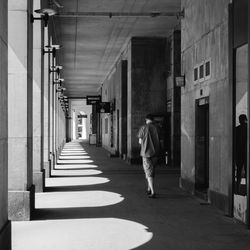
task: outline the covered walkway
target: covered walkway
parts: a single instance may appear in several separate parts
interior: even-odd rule
[[[209,249],[213,250],[220,249],[249,249],[250,243],[250,232],[242,225],[232,219],[225,216],[219,211],[210,205],[206,205],[178,188],[179,175],[177,171],[161,167],[157,168],[156,185],[158,194],[156,199],[148,199],[145,190],[144,176],[140,166],[127,164],[118,158],[109,158],[107,153],[104,149],[89,145],[82,141],[76,141],[66,144],[52,173],[51,178],[46,178],[46,187],[44,193],[36,193],[36,209],[31,221],[12,222],[12,250],[53,250],[57,249],[64,250],[118,250],[139,249],[170,250],[193,249],[201,250]]]

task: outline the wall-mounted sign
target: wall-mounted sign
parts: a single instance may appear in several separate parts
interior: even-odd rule
[[[99,113],[110,113],[110,102],[101,102],[97,104],[96,108],[96,112]]]
[[[87,115],[78,115],[78,118],[87,118]]]
[[[97,96],[86,96],[86,98],[87,102],[86,100],[87,105],[91,105],[96,104],[101,102],[101,96],[99,95]]]
[[[201,98],[197,100],[198,106],[201,106],[209,103],[209,97],[203,97],[205,98]]]
[[[176,86],[179,87],[184,87],[185,85],[185,76],[179,76],[175,77],[176,82]]]

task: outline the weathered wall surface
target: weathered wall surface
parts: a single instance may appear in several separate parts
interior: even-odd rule
[[[181,178],[189,182],[194,184],[195,178],[195,100],[209,95],[209,190],[227,196],[228,192],[227,181],[230,168],[232,164],[232,126],[231,128],[232,115],[228,75],[228,8],[229,0],[223,0],[219,1],[215,0],[182,0],[182,7],[185,11],[185,16],[182,22],[181,28],[182,34],[182,72],[186,77],[186,86],[182,89],[181,106]],[[193,71],[195,66],[205,62],[205,60],[211,60],[211,75],[209,79],[194,83]],[[190,192],[194,188],[191,183]]]
[[[119,125],[121,106],[121,61],[118,61],[112,71],[103,84],[102,91],[102,102],[108,102],[115,103],[115,109],[110,113],[101,114],[102,128],[102,141],[103,147],[110,151],[112,154],[118,153],[119,149],[119,141],[120,136],[118,135],[120,126]],[[106,125],[109,128],[105,128]]]
[[[165,145],[168,152],[168,163],[175,167],[180,167],[180,116],[181,108],[180,104],[181,100],[181,88],[176,85],[175,81],[175,77],[180,76],[181,74],[181,65],[180,61],[181,57],[181,48],[180,50],[181,42],[181,35],[180,30],[175,30],[172,35],[168,37],[167,52],[167,71],[166,69],[167,77],[167,123],[166,130],[167,138]]]
[[[33,111],[32,113],[33,104],[33,28],[32,24],[28,21],[33,8],[33,2],[25,0],[18,1],[8,1],[8,151],[8,169],[9,173],[8,177],[9,197],[9,218],[12,220],[29,220],[34,203],[33,182],[33,149],[32,145],[33,131]]]
[[[145,117],[147,113],[158,114],[166,114],[166,82],[165,78],[166,56],[166,38],[135,38],[137,37],[131,39],[131,65],[129,62],[128,93],[128,159],[131,160],[138,158],[139,156],[140,145],[136,136],[141,125],[145,124]]]
[[[113,70],[103,84],[102,91],[102,100],[105,102],[113,102],[115,99],[115,110],[110,114],[102,114],[102,142],[104,147],[113,153],[121,153],[125,152],[129,161],[138,160],[139,156],[140,145],[136,136],[139,129],[145,122],[145,117],[147,113],[166,114],[166,92],[165,67],[166,61],[165,56],[166,42],[166,38],[132,38],[124,52],[121,56]],[[125,133],[124,129],[126,129],[127,139],[127,150],[121,150],[121,140],[125,141],[121,133]],[[122,65],[122,60],[127,60],[127,67],[123,67],[127,72],[122,72]],[[123,109],[126,104],[126,117],[122,116]],[[122,122],[127,122],[127,126],[121,126]],[[126,80],[123,75],[127,73]],[[125,90],[123,84],[127,85]],[[124,99],[126,96],[126,102]]]

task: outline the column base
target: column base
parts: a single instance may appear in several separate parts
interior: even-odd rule
[[[11,250],[11,223],[12,222],[8,221],[7,222],[4,226],[0,231],[0,249],[9,250]]]
[[[34,172],[33,175],[33,183],[35,186],[35,192],[37,193],[42,192],[44,191],[45,181],[45,172],[44,170],[40,172]]]
[[[46,161],[48,162],[44,162],[43,166],[45,174],[45,178],[49,178],[51,174],[50,171],[51,173],[50,168],[50,161]]]
[[[53,170],[55,169],[56,161],[57,163],[56,159],[56,155],[54,154],[53,154],[50,160],[50,169]]]
[[[179,179],[179,187],[192,194],[193,196],[195,192],[195,183],[190,180],[182,178],[181,176]]]
[[[8,191],[8,210],[9,220],[16,221],[27,221],[31,219],[31,214],[34,209],[35,205],[35,187],[33,184],[30,189],[31,190],[25,191]]]

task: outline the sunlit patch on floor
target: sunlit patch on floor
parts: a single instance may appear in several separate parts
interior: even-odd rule
[[[55,167],[56,171],[58,168],[59,170],[62,169],[66,170],[69,169],[85,169],[94,168],[98,168],[98,166],[93,164],[65,164],[61,165],[56,165]]]
[[[100,207],[113,205],[122,202],[124,199],[120,194],[106,191],[77,191],[75,192],[56,192],[40,193],[36,193],[36,202],[35,206],[37,209],[60,208],[69,208]]]
[[[106,183],[110,181],[108,178],[100,177],[67,177],[63,178],[46,178],[45,181],[45,185],[46,187],[50,187],[73,186],[77,186],[94,185]]]
[[[61,151],[64,152],[66,151],[67,152],[73,152],[78,151],[87,152],[82,148],[68,149],[65,148]]]
[[[82,159],[84,160],[58,160],[57,163],[60,164],[83,164],[87,163],[85,164],[89,163],[93,163],[93,160],[86,159],[88,160]]]
[[[86,155],[80,156],[71,156],[73,155],[63,156],[62,155],[58,157],[60,158],[58,159],[63,160],[70,160],[74,159],[75,160],[88,159],[91,157]]]
[[[63,150],[64,149],[85,149],[83,147],[78,145],[79,146],[64,146]]]
[[[74,154],[81,154],[85,153],[85,155],[88,154],[84,151],[77,150],[79,151],[63,151],[62,150],[61,155],[65,154],[69,155]]]
[[[73,149],[67,148],[69,149],[65,148],[61,151],[63,152],[64,151],[71,152],[78,151],[82,151],[87,152],[82,148],[77,148]]]
[[[75,155],[79,156],[83,155],[87,155],[87,153],[85,152],[76,153],[78,152],[75,153],[69,152],[66,153],[61,153],[61,156],[75,156]]]
[[[153,233],[149,232],[147,227],[141,224],[128,220],[113,218],[95,218],[91,219],[58,220],[41,221],[19,222],[13,222],[12,226],[13,238],[12,250],[54,250],[58,249],[63,250],[112,250],[127,250],[136,248],[145,244],[152,239]]]
[[[85,169],[87,170],[83,169],[84,170],[80,169],[76,169],[74,170],[51,170],[52,177],[55,176],[83,176],[87,175],[85,176],[94,175],[98,175],[102,173],[102,171],[90,169]]]

